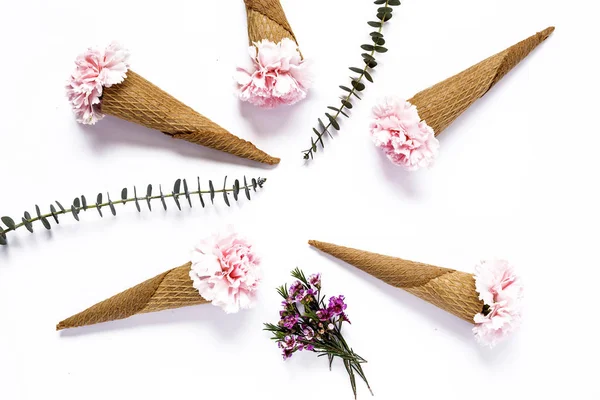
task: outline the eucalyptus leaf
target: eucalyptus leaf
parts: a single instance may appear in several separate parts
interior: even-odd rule
[[[28,231],[32,233],[34,232],[32,224],[28,219],[24,218],[22,218],[22,222]]]
[[[334,117],[327,113],[325,115],[327,116],[329,120],[332,125],[336,130],[340,130],[340,126],[339,124]]]
[[[137,189],[135,185],[134,187],[134,200],[136,208],[138,212],[141,212],[141,208],[138,200],[137,193]]]
[[[244,188],[246,196],[248,200],[251,200],[250,190],[249,189],[247,181],[246,176],[244,176]]]
[[[375,49],[376,48],[372,45],[368,44],[364,44],[360,46],[362,47],[361,48],[367,51],[374,51]]]
[[[380,46],[376,46],[375,48],[375,52],[376,51],[380,53],[384,53],[388,51],[388,49],[384,47]]]
[[[6,236],[4,232],[1,232],[0,235],[0,245],[7,245],[7,240]]]
[[[96,204],[99,209],[100,207],[98,206],[102,203],[103,197],[102,193],[99,193],[97,196]]]
[[[55,207],[51,203],[50,208],[50,209],[52,216],[57,224],[59,224],[59,220],[56,211],[57,211]]]
[[[389,0],[388,3],[389,6],[397,6],[401,5],[401,1],[399,0]]]
[[[85,212],[87,209],[87,201],[84,195],[82,195],[81,198],[81,203],[82,207],[84,210]]]
[[[235,201],[238,201],[238,197],[240,190],[240,184],[238,179],[236,179],[234,183],[233,194]]]
[[[257,184],[257,182],[255,178],[252,178],[252,186],[254,191],[256,192]]]
[[[159,185],[159,189],[161,202],[165,211],[167,210],[167,207],[164,194],[163,195],[162,187],[163,186]]]
[[[62,212],[64,213],[66,211],[65,209],[59,201],[55,201],[55,202],[61,211]]]
[[[224,181],[223,190],[223,194],[224,200],[228,207],[230,205],[228,197],[228,193],[226,189],[227,177],[228,176],[225,176]]]
[[[71,212],[74,218],[78,221],[79,221],[79,218],[77,209],[73,204],[71,207]]]
[[[349,108],[347,109],[352,109],[353,107],[352,103],[344,99],[341,100],[341,101],[344,107]]]
[[[109,207],[113,216],[116,216],[116,210],[114,204],[110,198],[110,195],[107,191],[107,195]]]
[[[214,204],[215,191],[214,188],[212,180],[209,180],[209,185],[210,195],[211,203]]]
[[[361,82],[356,80],[353,80],[352,83],[353,87],[358,91],[361,91],[365,89],[365,85]]]
[[[152,211],[151,203],[151,199],[153,188],[151,184],[150,183],[147,187],[146,195],[146,199],[149,210]]]
[[[351,93],[352,91],[351,89],[345,86],[339,86],[341,89],[347,92]]]
[[[73,205],[77,208],[80,208],[81,205],[80,200],[77,196],[73,201]],[[40,215],[37,216],[40,217]]]
[[[186,179],[183,179],[183,183],[185,196],[188,201],[190,208],[194,207],[192,205],[190,194]]]
[[[181,179],[177,179],[174,185],[174,187],[173,192],[177,194],[181,193],[180,192],[181,183]]]
[[[128,189],[127,188],[123,188],[121,192],[121,200],[123,201],[127,200]]]
[[[350,70],[354,72],[359,74],[363,74],[364,70],[356,67],[349,67]]]
[[[201,205],[204,209],[205,205],[202,194],[200,182],[200,178],[198,176],[197,180],[198,186],[198,192],[201,204]]]
[[[16,225],[14,221],[11,217],[7,216],[5,216],[1,218],[1,220],[9,229],[14,230],[16,227]]]
[[[382,26],[381,22],[377,21],[369,21],[368,24],[369,26],[379,28]]]
[[[24,216],[27,220],[31,220],[32,219],[30,213],[26,211],[24,212]]]
[[[40,220],[45,228],[48,230],[51,230],[51,226],[49,222],[46,218],[42,217]]]

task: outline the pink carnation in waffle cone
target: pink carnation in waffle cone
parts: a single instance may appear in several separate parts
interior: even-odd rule
[[[192,261],[179,267],[171,269],[103,301],[58,323],[56,329],[60,330],[92,325],[131,317],[135,315],[209,303],[221,307],[227,313],[234,313],[242,309],[250,308],[254,305],[256,293],[261,281],[260,260],[254,253],[252,245],[234,233],[229,233],[224,235],[215,235],[201,242],[192,252]]]
[[[397,97],[387,98],[373,109],[374,119],[371,125],[371,135],[376,146],[381,148],[391,161],[410,170],[414,170],[432,165],[440,147],[436,136],[440,134],[478,99],[482,97],[510,71],[524,59],[554,31],[554,27],[550,27],[524,40],[437,84],[416,94],[407,101]]]
[[[299,49],[296,37],[289,23],[279,0],[244,0],[246,6],[248,29],[250,59],[243,65],[238,67],[234,76],[236,93],[241,100],[263,108],[272,108],[282,105],[291,105],[305,98],[311,83],[311,75]]]
[[[333,244],[311,240],[310,245],[330,255],[348,263],[393,286],[404,290],[474,325],[473,332],[480,343],[493,346],[517,328],[520,322],[522,291],[522,285],[519,278],[514,274],[513,267],[505,261],[499,260],[484,262],[477,266],[475,275],[469,273],[341,246]]]
[[[195,111],[130,69],[128,63],[129,53],[115,42],[104,49],[90,48],[76,59],[76,67],[67,85],[67,95],[79,122],[86,124],[94,124],[106,115],[111,115],[149,128],[158,130],[172,137],[232,154],[236,156],[272,165],[278,164],[280,160],[256,148],[253,144],[234,135],[206,117]]]

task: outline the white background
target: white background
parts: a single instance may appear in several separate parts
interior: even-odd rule
[[[350,120],[309,166],[303,165],[301,150],[310,145],[311,128],[327,106],[335,104],[341,84],[348,85],[348,66],[361,66],[359,45],[368,42],[369,21],[377,8],[368,0],[281,0],[305,55],[313,61],[317,81],[308,99],[294,107],[267,112],[238,102],[232,94],[232,70],[247,54],[245,10],[242,0],[202,1],[67,1],[1,0],[0,5],[0,42],[2,49],[0,100],[0,214],[18,217],[38,203],[45,208],[55,199],[67,204],[77,195],[111,191],[115,199],[123,186],[170,185],[177,178],[223,181],[223,177],[264,176],[270,180],[252,202],[243,201],[229,209],[221,202],[202,211],[197,200],[193,209],[137,212],[131,205],[119,208],[119,216],[100,219],[94,211],[83,215],[79,224],[67,216],[49,233],[38,223],[34,235],[23,229],[9,234],[10,245],[0,249],[0,399],[126,399],[353,398],[345,370],[339,362],[330,373],[325,360],[303,353],[284,363],[261,323],[277,320],[279,303],[274,287],[288,280],[289,271],[297,265],[309,272],[322,271],[327,294],[346,294],[352,325],[346,329],[347,340],[369,361],[365,368],[377,399],[463,399],[600,398],[597,382],[598,339],[598,177],[598,75],[596,17],[593,2],[540,0],[405,0],[385,30],[388,49]],[[109,117],[93,128],[76,124],[62,90],[76,55],[92,44],[104,45],[116,38],[132,51],[132,69],[238,135],[283,160],[277,168],[269,168],[206,149]],[[492,351],[477,346],[467,323],[307,247],[307,239],[322,240],[468,271],[480,258],[505,257],[517,264],[527,284],[526,317],[522,331]],[[262,253],[265,278],[260,303],[254,310],[229,316],[207,305],[142,316],[60,334],[54,331],[55,323],[101,300],[189,259],[189,250],[197,240],[230,224],[251,238]],[[367,129],[371,107],[379,97],[391,94],[407,97],[550,25],[556,25],[556,32],[440,137],[442,153],[433,169],[408,174],[390,164],[370,142]],[[370,398],[365,387],[359,383],[359,398]]]

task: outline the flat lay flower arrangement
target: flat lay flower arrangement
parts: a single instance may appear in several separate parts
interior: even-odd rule
[[[132,53],[117,41],[102,47],[90,47],[75,58],[75,67],[68,78],[65,91],[76,122],[87,125],[100,124],[107,114],[188,142],[268,165],[277,165],[280,161],[189,107],[132,70]],[[207,236],[192,247],[188,262],[135,285],[58,323],[55,329],[64,330],[129,318],[136,315],[210,303],[230,315],[256,306],[265,271],[259,253],[250,239],[232,229]],[[468,322],[477,343],[491,348],[511,336],[522,323],[524,285],[515,266],[503,259],[484,260],[474,265],[473,273],[455,270],[318,241],[310,240],[310,245],[393,286],[404,290]],[[432,167],[442,147],[438,136],[478,99],[483,96],[552,33],[554,28],[550,27],[405,100],[393,93],[371,105],[372,121],[361,130],[388,161],[409,171]],[[347,372],[353,394],[357,397],[357,380],[362,380],[372,394],[364,369],[367,361],[352,348],[341,332],[348,329],[365,329],[366,321],[349,321],[349,304],[359,299],[346,298],[343,294],[326,295],[320,272],[307,275],[298,267],[290,273],[295,280],[276,289],[282,299],[278,321],[264,324],[284,361],[307,353],[326,359],[330,370],[338,360]],[[291,106],[305,99],[313,85],[315,71],[311,69],[310,54],[303,54],[279,0],[245,0],[248,29],[248,53],[240,55],[240,65],[232,66],[233,92],[239,100],[266,109]],[[67,213],[78,222],[88,211],[95,210],[100,217],[116,216],[119,207],[131,203],[139,211],[173,205],[179,210],[199,204],[203,209],[218,202],[230,207],[234,202],[249,201],[265,184],[266,178],[257,177],[230,179],[226,176],[218,181],[177,179],[169,190],[158,184],[124,188],[117,194],[101,192],[92,197],[77,195],[71,203],[55,201],[47,207],[34,206],[35,212],[25,211],[20,218],[0,217],[0,245],[9,245],[9,236],[24,228],[31,232],[39,225],[50,231]],[[311,160],[342,127],[341,117],[349,118],[368,82],[374,85],[374,73],[380,56],[388,52],[384,28],[392,19],[399,0],[375,0],[375,17],[366,22],[371,28],[369,43],[361,45],[363,65],[349,68],[352,73],[349,83],[339,86],[342,92],[339,103],[332,105],[312,130],[309,147],[302,151],[304,160]]]

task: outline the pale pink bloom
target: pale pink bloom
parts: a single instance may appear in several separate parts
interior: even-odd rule
[[[129,67],[127,62],[129,55],[128,51],[124,49],[117,43],[113,42],[106,49],[90,48],[85,52],[77,57],[75,62],[76,66],[66,86],[68,99],[76,115],[77,121],[84,124],[94,124],[104,117],[100,105],[103,88],[123,82]]]
[[[242,309],[248,309],[254,305],[261,278],[260,260],[254,251],[253,247],[248,241],[234,233],[214,235],[198,244],[193,251],[192,255],[190,275],[194,286],[203,298],[222,308],[227,313],[235,313]]]
[[[475,326],[473,331],[479,343],[492,347],[505,338],[519,327],[521,320],[522,301],[524,289],[521,279],[516,275],[514,267],[508,262],[504,260],[483,261],[475,267],[475,285],[480,298],[486,306],[486,314],[480,313],[474,317]]]
[[[311,77],[307,67],[307,63],[303,60],[296,44],[293,40],[285,38],[280,42],[276,44],[265,39],[249,47],[251,63],[245,67],[238,67],[234,76],[237,96],[243,101],[265,108],[273,108],[282,104],[291,105],[305,98],[311,83]]]
[[[405,167],[408,171],[413,171],[423,167],[431,167],[439,149],[439,143],[434,134],[433,130],[427,125],[425,121],[421,121],[416,107],[405,100],[395,97],[388,97],[373,108],[373,120],[370,126],[371,136],[375,145],[383,150],[389,160],[396,164]]]

